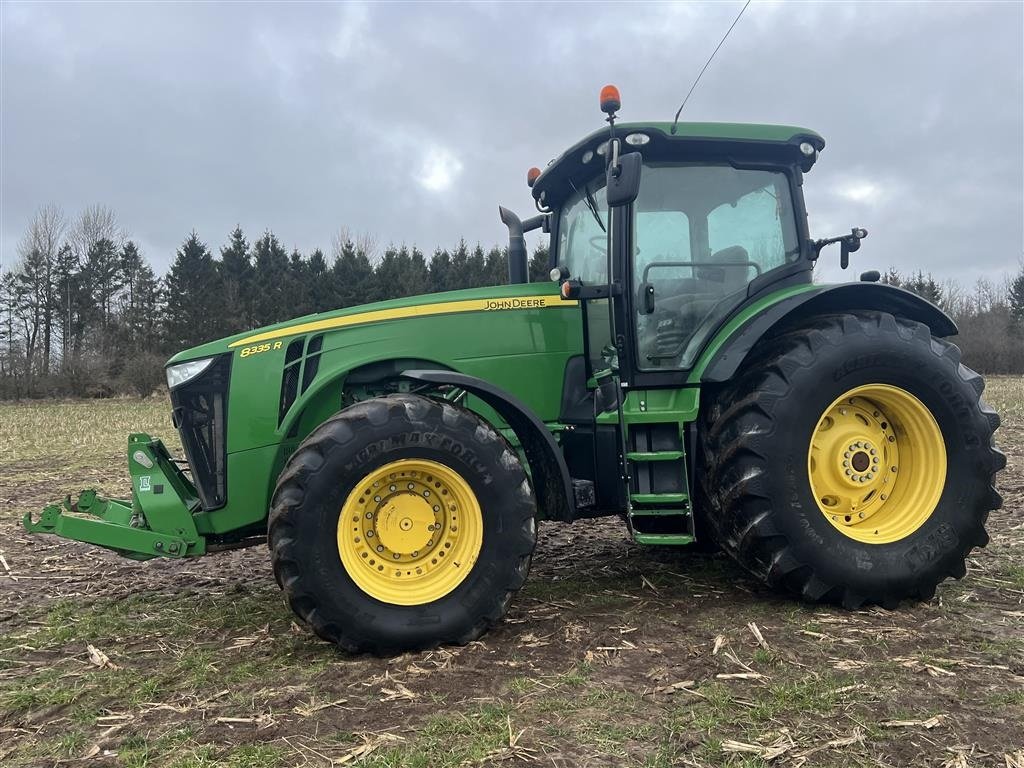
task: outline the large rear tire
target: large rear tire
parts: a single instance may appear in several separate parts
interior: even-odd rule
[[[989,511],[1002,505],[993,480],[1006,461],[992,441],[1000,418],[980,400],[984,385],[980,376],[961,364],[959,348],[932,336],[925,325],[877,311],[820,317],[772,340],[756,351],[737,380],[716,394],[702,416],[702,447],[705,472],[701,480],[718,542],[746,569],[767,584],[812,601],[832,601],[853,609],[868,602],[893,608],[902,599],[929,599],[942,579],[964,576],[967,553],[989,541],[984,526]]]
[[[365,401],[340,412],[316,428],[292,455],[280,476],[269,517],[269,543],[275,575],[293,611],[321,637],[351,652],[389,653],[472,641],[504,616],[514,594],[525,582],[535,541],[535,502],[524,471],[511,445],[478,415],[450,403],[414,395],[394,395]]]

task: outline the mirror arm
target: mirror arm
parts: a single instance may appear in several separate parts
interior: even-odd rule
[[[819,257],[821,251],[825,246],[839,242],[841,247],[840,266],[845,270],[849,265],[849,254],[860,250],[861,240],[867,237],[868,233],[866,229],[854,227],[849,234],[830,238],[816,240],[811,243],[814,250],[811,260],[816,262]]]

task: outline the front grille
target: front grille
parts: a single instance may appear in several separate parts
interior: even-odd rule
[[[184,449],[202,505],[206,511],[225,506],[227,482],[226,474],[227,400],[232,354],[219,356],[202,374],[171,391],[174,422],[179,431]]]

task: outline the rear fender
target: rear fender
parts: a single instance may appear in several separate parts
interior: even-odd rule
[[[731,379],[760,340],[781,328],[792,325],[808,317],[847,311],[868,310],[882,311],[924,323],[935,337],[946,337],[958,334],[956,323],[938,307],[912,292],[884,284],[869,282],[855,282],[823,286],[784,298],[755,315],[730,335],[705,364],[700,376],[701,383],[720,383]],[[709,347],[714,348],[718,342],[717,337]]]
[[[562,452],[554,438],[543,422],[523,403],[507,392],[481,379],[449,370],[407,370],[402,373],[403,378],[430,384],[455,386],[475,396],[492,408],[512,429],[523,448],[529,467],[539,507],[544,513],[546,519],[569,521],[574,518],[575,507],[570,475]]]

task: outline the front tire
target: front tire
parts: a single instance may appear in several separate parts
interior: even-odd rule
[[[523,469],[512,447],[487,422],[464,408],[443,401],[403,394],[368,400],[341,411],[316,428],[292,455],[280,476],[269,517],[269,542],[275,575],[293,611],[321,637],[351,652],[369,652],[381,655],[451,643],[464,644],[476,638],[505,615],[513,595],[525,581],[536,540],[534,499]]]
[[[1005,466],[1005,457],[994,446],[992,437],[1000,418],[980,400],[984,385],[981,376],[960,364],[959,348],[932,336],[925,325],[879,312],[824,316],[773,339],[758,351],[735,382],[718,393],[702,417],[702,446],[706,470],[702,480],[718,542],[746,569],[767,584],[809,600],[837,602],[851,609],[870,602],[893,608],[902,598],[929,599],[942,579],[964,576],[967,553],[989,541],[984,526],[989,511],[1002,505],[993,484],[995,474]]]

